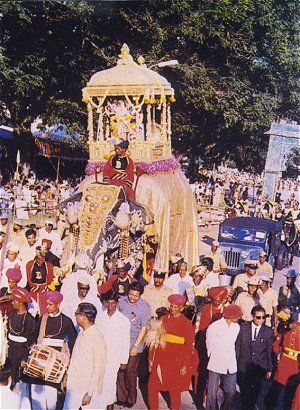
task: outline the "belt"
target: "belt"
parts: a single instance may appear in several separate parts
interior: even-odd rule
[[[20,343],[24,343],[27,342],[27,338],[26,338],[22,336],[13,335],[9,333],[8,336],[8,338],[12,341]]]
[[[286,348],[286,346],[283,350],[283,355],[290,358],[291,359],[296,361],[298,358],[299,353],[300,355],[300,351],[296,351],[296,350],[290,348]]]
[[[185,342],[185,338],[183,337],[178,336],[171,334],[166,333],[165,336],[166,342],[177,344],[184,344]]]
[[[62,347],[64,342],[64,339],[45,338],[43,338],[42,343],[42,345],[44,345],[56,347]]]

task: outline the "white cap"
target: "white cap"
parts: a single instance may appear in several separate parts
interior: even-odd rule
[[[6,249],[12,251],[10,252],[19,253],[20,249],[20,247],[17,243],[13,242],[9,242],[7,245]]]
[[[49,225],[53,225],[54,227],[54,221],[50,219],[46,219],[45,222],[45,224]]]
[[[90,275],[84,272],[80,272],[80,273],[77,279],[77,283],[81,283],[83,285],[90,285]]]
[[[248,285],[254,285],[259,286],[261,281],[261,278],[259,277],[255,277],[255,276],[253,277],[249,280],[247,282]]]
[[[23,226],[23,220],[19,219],[16,219],[12,222],[15,224],[21,226]]]

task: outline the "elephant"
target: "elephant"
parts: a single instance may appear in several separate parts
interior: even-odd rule
[[[69,230],[69,235],[63,234],[65,253],[62,265],[68,261],[72,263],[76,260],[85,260],[85,268],[91,273],[95,271],[101,275],[105,272],[104,257],[123,258],[130,258],[133,274],[141,264],[147,239],[147,229],[151,226],[153,231],[153,216],[149,210],[132,200],[127,199],[123,187],[105,184],[98,182],[93,182],[84,186],[81,192],[77,193],[59,204],[60,211],[65,217]]]

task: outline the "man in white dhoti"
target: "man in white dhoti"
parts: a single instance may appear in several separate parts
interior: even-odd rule
[[[99,398],[99,408],[103,409],[112,410],[113,408],[113,404],[116,398],[116,384],[118,371],[126,368],[129,356],[130,340],[130,324],[129,319],[122,314],[117,308],[119,296],[119,294],[111,290],[102,295],[101,299],[106,309],[106,310],[99,315],[99,327],[103,334],[107,348],[107,357],[106,366],[104,374],[103,387],[103,391]]]

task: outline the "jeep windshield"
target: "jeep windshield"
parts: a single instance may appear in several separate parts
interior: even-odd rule
[[[219,237],[225,240],[230,240],[248,243],[250,242],[261,243],[261,244],[265,242],[266,234],[266,232],[264,231],[249,228],[235,227],[223,226],[220,230]]]

